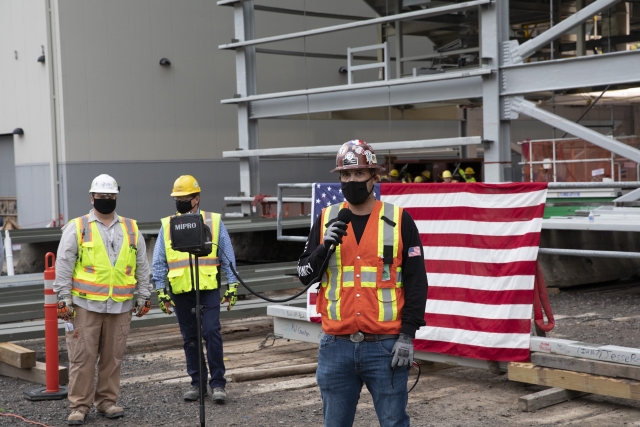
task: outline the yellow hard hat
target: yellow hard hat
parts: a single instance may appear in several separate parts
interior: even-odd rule
[[[428,179],[432,178],[431,177],[431,172],[429,170],[426,170],[422,171],[421,175]]]
[[[475,174],[474,169],[470,167],[467,167],[465,170],[465,174],[467,175],[471,174]]]
[[[423,177],[422,176],[418,176],[414,179],[414,183],[419,183],[424,181]]]
[[[171,194],[172,197],[179,197],[201,192],[201,189],[197,181],[193,176],[189,175],[181,175],[174,183],[173,190]]]
[[[397,178],[399,175],[399,173],[397,169],[392,169],[389,174],[392,177]]]
[[[442,178],[452,178],[452,175],[450,171],[446,170],[442,173]]]

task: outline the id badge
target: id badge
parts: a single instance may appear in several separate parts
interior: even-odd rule
[[[382,277],[382,281],[389,281],[390,279],[390,267],[388,264],[384,264],[383,266]]]

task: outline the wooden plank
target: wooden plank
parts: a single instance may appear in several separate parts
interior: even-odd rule
[[[568,390],[560,388],[552,388],[518,398],[518,409],[523,412],[530,412],[585,395],[588,393],[578,391]]]
[[[517,363],[513,362],[508,365],[508,376],[509,380],[552,387],[555,387],[578,391],[615,397],[625,398],[635,400],[640,400],[640,382],[634,380],[622,379],[599,376],[583,373],[536,366],[531,363]]]
[[[234,382],[238,382],[258,380],[268,378],[272,378],[305,374],[315,373],[317,367],[317,363],[307,363],[309,364],[296,365],[281,367],[270,369],[266,369],[244,372],[238,372],[231,374],[231,377]]]
[[[26,369],[21,369],[4,363],[0,363],[0,375],[22,379],[41,384],[46,385],[46,363],[36,361],[36,363],[34,367]],[[63,366],[59,366],[59,381],[60,385],[64,385],[68,384],[68,369]]]
[[[36,355],[35,351],[27,349],[12,343],[4,342],[6,343],[0,343],[0,362],[2,362],[21,369],[34,367],[36,363]]]
[[[547,367],[604,376],[640,380],[640,367],[620,364],[567,356],[543,353],[532,353],[531,358],[532,363],[538,366]]]

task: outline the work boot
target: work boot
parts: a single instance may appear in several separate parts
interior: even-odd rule
[[[99,410],[98,413],[103,416],[107,417],[105,418],[113,419],[117,418],[122,417],[125,415],[124,408],[116,406],[117,405],[112,405],[103,410]]]
[[[227,396],[224,388],[221,387],[217,387],[212,389],[212,398],[214,402],[220,404],[224,404]]]
[[[183,397],[185,401],[195,401],[199,400],[199,386],[192,386],[191,389],[186,392]],[[208,394],[206,389],[205,387],[204,396],[206,397]]]
[[[85,420],[85,415],[82,411],[75,410],[69,415],[68,420],[68,425],[83,425]]]

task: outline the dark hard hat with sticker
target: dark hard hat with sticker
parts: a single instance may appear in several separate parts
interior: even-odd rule
[[[382,170],[383,168],[378,165],[375,153],[371,146],[364,141],[360,140],[351,140],[343,144],[339,150],[336,157],[336,167],[330,172],[337,172],[348,169],[373,169]]]

